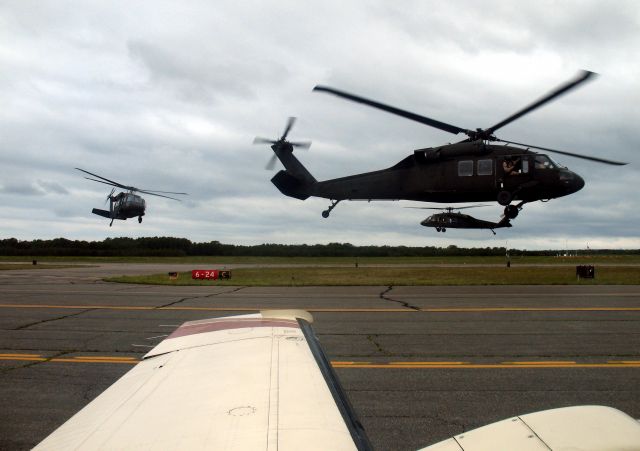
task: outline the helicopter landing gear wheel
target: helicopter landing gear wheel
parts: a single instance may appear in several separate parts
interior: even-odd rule
[[[331,212],[337,205],[340,201],[341,200],[334,200],[336,201],[331,201],[331,205],[328,208],[328,209],[322,212],[322,217],[324,218],[328,218]]]
[[[436,227],[436,231],[439,232],[441,232],[441,227]]]
[[[514,219],[518,216],[519,210],[517,206],[513,205],[506,205],[504,211],[504,216],[508,218],[509,219]]]
[[[442,233],[443,232],[446,232],[446,228],[442,227],[444,228],[441,228]]]
[[[142,218],[140,215],[138,218],[138,222],[141,223],[142,222]]]
[[[497,197],[497,201],[500,205],[507,206],[510,204],[513,198],[512,194],[507,191],[503,190],[498,193]]]

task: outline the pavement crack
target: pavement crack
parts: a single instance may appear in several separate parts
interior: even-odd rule
[[[367,340],[373,344],[377,352],[387,356],[390,355],[380,344],[376,339],[377,339],[377,335],[367,335]]]
[[[17,327],[11,330],[21,330],[29,328],[33,326],[45,323],[50,322],[56,321],[68,318],[77,316],[96,309],[90,308],[89,309],[85,309],[81,311],[53,318],[46,319],[30,323]]]
[[[422,310],[419,307],[412,305],[407,302],[394,299],[386,295],[393,289],[393,285],[390,285],[390,286],[379,294],[379,297],[384,300],[393,302],[398,303],[404,307],[410,309],[418,311]]]
[[[219,295],[235,293],[247,287],[238,287],[231,290],[215,293],[211,293],[206,295],[186,297],[160,306],[154,307],[154,309],[160,309],[176,305],[183,302],[188,300],[203,299],[219,296]]]

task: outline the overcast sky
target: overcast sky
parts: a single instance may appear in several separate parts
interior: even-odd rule
[[[640,4],[636,1],[481,1],[157,1],[19,1],[0,3],[0,238],[101,240],[107,237],[171,236],[236,244],[349,242],[358,245],[508,246],[522,248],[640,248],[640,161],[638,125],[640,121]],[[601,74],[597,79],[498,131],[501,138],[628,162],[627,166],[615,167],[564,156],[554,157],[586,179],[585,189],[568,197],[526,205],[512,228],[496,232],[449,229],[445,235],[419,225],[428,212],[402,208],[415,202],[342,202],[327,220],[320,216],[329,201],[315,197],[302,201],[282,196],[269,180],[274,174],[263,169],[272,153],[268,146],[251,145],[255,135],[278,138],[289,115],[299,119],[289,138],[314,141],[309,151],[296,154],[318,180],[389,167],[419,148],[453,142],[460,137],[326,94],[311,92],[316,84],[329,85],[468,129],[493,125],[576,74],[582,68]],[[92,207],[103,208],[109,187],[84,179],[76,166],[132,186],[167,191],[185,191],[190,194],[184,203],[148,196],[145,220],[116,221],[110,229],[107,220],[91,214]],[[473,212],[481,219],[498,220],[503,208],[496,204]]]

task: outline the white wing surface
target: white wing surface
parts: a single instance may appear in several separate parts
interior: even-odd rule
[[[577,451],[640,451],[640,424],[628,415],[614,408],[602,406],[574,406],[531,413],[504,420],[464,433],[423,449],[422,451],[483,451],[506,450],[532,451],[536,450]]]
[[[310,327],[311,315],[300,311],[268,311],[257,314],[186,322],[146,355],[140,363],[38,445],[36,450],[152,450],[344,450],[369,449],[370,445]]]

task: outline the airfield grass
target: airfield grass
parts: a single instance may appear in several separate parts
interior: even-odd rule
[[[595,279],[577,279],[574,267],[505,267],[488,266],[486,267],[378,267],[348,267],[239,268],[232,270],[232,278],[228,280],[211,281],[191,279],[191,272],[181,272],[175,280],[170,279],[167,273],[142,276],[124,276],[108,278],[104,281],[127,283],[167,285],[254,286],[377,286],[468,285],[569,285],[640,284],[640,266],[621,266],[595,267]]]
[[[505,264],[505,256],[444,256],[422,257],[294,257],[210,256],[156,257],[107,257],[93,256],[89,257],[65,256],[0,256],[0,262],[30,262],[35,259],[39,262],[62,263],[104,263],[195,264],[210,264],[217,265],[238,264],[299,265],[303,266],[320,265],[352,265],[356,262],[362,265],[373,265],[378,264],[393,265],[456,264]],[[512,256],[510,261],[514,264],[567,264],[571,265],[594,264],[640,264],[640,253],[629,255],[583,255],[566,257],[548,256]]]
[[[5,270],[10,270],[41,269],[62,268],[77,267],[77,265],[54,264],[38,265],[34,265],[30,263],[29,264],[25,263],[0,263],[0,271]]]

